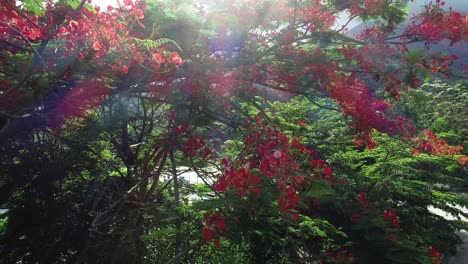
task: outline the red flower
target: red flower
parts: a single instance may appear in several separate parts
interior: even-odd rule
[[[442,264],[441,257],[442,257],[442,253],[438,251],[434,248],[431,246],[429,246],[428,251],[431,256],[433,259],[434,264]]]
[[[438,139],[437,135],[429,129],[424,129],[424,136],[414,139],[414,144],[418,145],[418,149],[413,149],[413,154],[418,154],[420,151],[428,153],[432,155],[441,156],[448,155],[453,156],[464,148],[460,146],[455,147],[450,145],[442,139]]]
[[[206,242],[207,241],[211,241],[213,236],[213,232],[209,229],[205,229],[203,232],[203,236]]]
[[[297,220],[298,218],[299,220],[299,214],[297,213],[291,213],[291,217]]]
[[[175,66],[182,64],[183,62],[182,60],[177,52],[172,52],[170,58],[170,59],[174,65],[177,65]]]
[[[95,41],[93,44],[93,49],[97,51],[101,50],[104,46],[100,41]]]
[[[304,177],[302,176],[295,176],[294,178],[295,182],[299,184],[300,183],[304,180]]]
[[[260,165],[260,171],[265,175],[271,177],[276,175],[277,174],[277,170],[273,167],[276,167],[271,165],[273,164],[274,165],[275,160],[273,156],[273,160],[270,156],[265,155],[262,159]]]
[[[359,197],[359,201],[361,205],[364,209],[370,210],[374,210],[375,209],[369,202],[367,196],[365,192],[360,192]]]
[[[205,219],[205,223],[203,229],[203,237],[205,241],[209,242],[213,240],[214,245],[218,248],[220,247],[220,243],[219,238],[226,227],[226,223],[225,222],[222,218],[220,214],[216,213],[212,215],[207,214],[206,213],[204,217]]]
[[[42,26],[40,29],[40,36],[42,40],[46,40],[50,37],[49,32],[46,26]]]
[[[278,203],[279,208],[283,213],[287,213],[294,209],[295,208],[297,203],[300,201],[300,197],[296,194],[296,192],[293,188],[289,187],[288,186],[285,190],[285,194],[284,194],[279,198]]]
[[[308,124],[301,121],[297,121],[296,125],[297,124],[299,126],[306,128],[309,126]]]
[[[217,237],[215,240],[214,238],[214,242],[213,240],[214,245],[216,248],[220,248],[221,244],[220,246],[220,241]]]
[[[253,193],[258,195],[259,194],[263,191],[259,188],[254,188],[253,191]]]
[[[132,0],[123,0],[123,4],[127,6],[133,6],[133,4]]]
[[[161,54],[157,53],[154,53],[153,55],[153,59],[154,58],[156,62],[160,64],[164,62],[164,59]]]
[[[140,9],[136,9],[136,13],[138,18],[141,19],[145,18],[144,17],[144,12]]]
[[[364,205],[368,204],[368,200],[366,194],[367,193],[361,192],[360,192],[359,196],[359,200],[362,205]]]
[[[228,183],[226,177],[221,177],[218,181],[214,187],[216,192],[222,192],[226,190]]]
[[[399,227],[400,226],[399,223],[396,213],[392,210],[390,209],[388,210],[384,210],[384,217],[388,220],[392,222],[395,227]]]
[[[324,166],[325,162],[324,160],[311,160],[311,165],[315,168],[320,168]]]
[[[122,71],[125,73],[123,74],[128,74],[129,68],[128,70],[128,66],[124,65],[122,68]]]
[[[259,179],[257,175],[251,175],[250,178],[250,183],[255,184],[253,185],[257,185],[259,183]]]

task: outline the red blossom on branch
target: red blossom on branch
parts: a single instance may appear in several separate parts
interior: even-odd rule
[[[269,128],[263,126],[261,119],[257,119],[257,124],[248,123],[247,126],[250,132],[244,141],[243,153],[235,163],[226,159],[221,160],[222,165],[225,166],[224,175],[218,179],[215,189],[219,192],[227,192],[234,189],[238,195],[242,197],[249,195],[257,195],[272,187],[278,192],[278,208],[283,214],[297,219],[299,216],[296,207],[300,199],[300,194],[304,190],[303,185],[310,184],[310,180],[314,178],[321,178],[333,185],[332,167],[323,160],[317,159],[317,155],[312,151],[299,142],[297,138],[292,139],[276,130]],[[312,156],[311,164],[313,169],[309,174],[314,174],[311,176],[304,176],[308,174],[300,166],[296,160],[301,155]],[[319,201],[314,201],[316,208],[320,207]],[[253,170],[258,170],[261,174],[252,173]]]
[[[468,40],[468,20],[466,19],[466,15],[463,15],[450,9],[446,14],[442,8],[431,8],[427,7],[424,12],[415,17],[411,25],[405,31],[404,35],[408,36],[407,40],[413,36],[417,36],[423,40],[430,43],[437,43],[445,39],[449,40],[451,45],[457,42]],[[443,2],[437,1],[438,4]]]
[[[442,264],[442,259],[441,261],[442,255],[442,253],[438,251],[434,248],[431,246],[429,246],[428,251],[428,252],[433,260],[433,263],[436,264]]]
[[[204,160],[209,160],[214,159],[213,152],[207,145],[206,142],[201,135],[193,133],[193,132],[188,123],[184,124],[184,125],[176,127],[174,131],[176,135],[181,135],[186,134],[187,137],[181,149],[181,151],[187,155],[191,158],[195,158],[196,157],[200,158]]]
[[[400,225],[396,214],[394,210],[388,209],[389,210],[384,210],[384,218],[390,221],[395,227],[399,227]]]
[[[209,242],[213,241],[214,244],[216,248],[220,248],[220,243],[219,239],[223,234],[227,226],[226,223],[219,213],[214,213],[216,214],[211,215],[207,213],[204,216],[203,237],[205,241]]]
[[[307,128],[309,125],[306,123],[301,121],[297,121],[296,125],[297,124],[299,126],[304,127],[302,128]]]
[[[73,88],[62,100],[57,107],[56,111],[56,117],[52,121],[56,123],[60,123],[66,119],[70,117],[86,117],[90,113],[89,110],[91,110],[98,106],[105,100],[105,96],[109,94],[110,91],[105,85],[102,81],[96,80],[90,80],[88,81],[83,81],[77,82]]]
[[[375,207],[371,205],[365,192],[360,192],[359,195],[358,199],[360,204],[363,209],[368,210],[375,210]]]
[[[442,139],[438,139],[437,135],[433,131],[429,129],[423,130],[424,136],[413,139],[413,141],[417,146],[417,148],[413,149],[413,154],[417,154],[420,152],[424,152],[429,154],[438,156],[449,155],[453,157],[456,153],[460,152],[464,148],[459,145],[455,147],[449,145],[446,141]]]

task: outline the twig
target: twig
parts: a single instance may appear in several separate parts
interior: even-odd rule
[[[192,250],[200,246],[204,242],[200,241],[193,245],[188,248],[187,249],[182,251],[176,255],[171,259],[164,264],[169,264],[173,263],[178,260],[179,260],[182,255],[186,254]]]

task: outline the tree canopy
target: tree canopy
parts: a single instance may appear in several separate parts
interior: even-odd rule
[[[443,255],[452,255],[459,240],[454,231],[465,228],[467,213],[459,208],[468,204],[468,199],[451,192],[454,187],[466,187],[467,152],[466,105],[467,70],[455,48],[468,40],[468,15],[444,7],[451,1],[429,1],[419,14],[407,14],[408,0],[199,0],[119,1],[103,10],[87,0],[34,1],[0,0],[0,202],[9,210],[0,221],[0,253],[7,262],[47,263],[138,263],[209,262],[240,263],[441,263]],[[438,208],[455,215],[455,220],[444,219],[429,209]],[[352,29],[347,26],[354,20],[372,22],[370,26]],[[202,181],[197,185],[182,179],[192,172]]]

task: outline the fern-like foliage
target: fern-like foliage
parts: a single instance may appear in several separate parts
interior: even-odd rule
[[[45,7],[42,0],[24,0],[23,3],[23,7],[27,10],[31,12],[35,15],[39,15],[37,16],[43,15],[45,11]]]
[[[141,40],[143,39],[135,39],[138,45],[144,48],[149,50],[161,47],[163,45],[167,44],[171,44],[178,48],[181,52],[182,50],[180,47],[174,40],[166,38],[162,38],[155,40],[147,39]]]
[[[78,0],[67,0],[67,4],[69,4],[71,8],[72,7],[74,9],[75,9],[80,5],[80,1]]]

